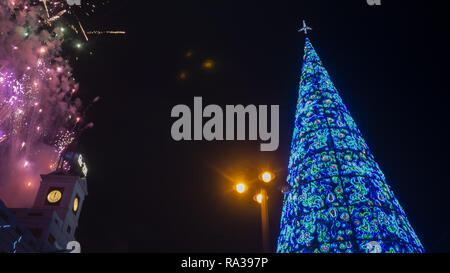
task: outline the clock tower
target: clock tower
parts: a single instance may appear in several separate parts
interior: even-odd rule
[[[20,219],[22,223],[37,239],[43,243],[41,251],[52,251],[65,250],[68,242],[75,241],[75,233],[83,204],[88,193],[86,176],[87,174],[87,167],[81,154],[69,152],[62,155],[56,171],[45,175],[41,175],[42,179],[33,207],[29,209],[15,209],[16,216]]]

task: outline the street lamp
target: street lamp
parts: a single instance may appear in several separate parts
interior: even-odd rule
[[[272,172],[266,171],[262,173],[261,173],[259,177],[260,180],[265,183],[268,183],[274,180],[275,176]]]
[[[263,196],[260,192],[259,194],[255,195],[255,198],[254,196],[255,201],[261,204],[263,201]]]
[[[268,206],[267,202],[268,198],[268,196],[267,192],[265,188],[261,188],[259,193],[254,197],[255,201],[260,204],[261,220],[262,238],[263,242],[263,246],[264,252],[269,252],[269,221]]]
[[[261,221],[263,245],[264,252],[269,252],[269,222],[268,205],[267,201],[268,199],[268,195],[265,187],[261,187],[259,194],[256,195],[256,201],[260,204],[261,208]],[[259,180],[263,182],[266,185],[271,182],[275,179],[275,174],[269,171],[263,171],[259,176]]]
[[[245,192],[246,190],[246,185],[242,183],[238,183],[240,184],[237,184],[235,188],[237,192],[241,194]]]
[[[261,218],[262,240],[264,252],[270,252],[269,235],[269,226],[268,203],[268,194],[266,189],[269,185],[275,178],[275,173],[268,171],[262,171],[258,176],[258,180],[263,183],[259,183],[257,194],[253,196],[253,200],[259,204],[261,209]],[[235,189],[239,194],[243,194],[248,189],[246,184],[240,182],[235,185]]]

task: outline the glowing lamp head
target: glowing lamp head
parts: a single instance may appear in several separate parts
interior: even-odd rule
[[[257,194],[255,197],[256,202],[260,203],[261,204],[263,200],[263,196],[260,192],[260,194]]]
[[[267,172],[266,172],[262,174],[262,178],[263,182],[266,182],[267,183],[271,181],[272,180],[272,176],[271,173]]]
[[[272,181],[275,177],[276,176],[272,173],[268,171],[264,172],[260,175],[260,180],[265,183],[268,183]]]
[[[237,192],[242,194],[243,193],[246,191],[246,185],[242,183],[240,183],[236,185],[236,190]]]

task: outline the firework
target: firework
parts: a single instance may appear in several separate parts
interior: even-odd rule
[[[6,133],[5,135],[1,129],[0,127],[0,143],[4,141],[5,139],[6,141]]]
[[[67,24],[68,28],[73,30],[76,35],[82,34],[82,35],[86,42],[89,41],[88,35],[92,34],[97,35],[109,34],[124,35],[126,31],[117,31],[113,30],[107,31],[86,31],[81,19],[95,14],[97,5],[104,6],[110,1],[90,1],[86,0],[82,1],[78,4],[72,3],[74,1],[54,0],[45,0],[35,1],[37,0],[31,2],[31,4],[36,6],[43,7],[45,11],[45,15],[42,15],[42,19],[46,24],[51,26],[53,23],[58,22],[65,17],[63,24]]]
[[[104,35],[108,34],[115,35],[124,35],[127,33],[124,31],[114,31],[108,30],[110,31],[88,31],[87,34],[92,35]]]
[[[61,54],[64,34],[60,27],[51,27],[53,23],[72,10],[64,5],[65,1],[44,1],[6,0],[0,2],[0,197],[10,206],[27,206],[32,204],[35,193],[36,187],[26,186],[36,184],[39,180],[39,174],[50,172],[49,166],[54,167],[64,149],[74,141],[81,128],[85,128],[81,118],[84,112],[81,101],[73,95],[78,89],[78,85],[72,75],[72,69]]]

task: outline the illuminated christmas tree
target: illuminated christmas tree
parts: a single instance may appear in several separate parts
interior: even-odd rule
[[[277,252],[287,253],[300,252],[383,252],[424,252],[424,248],[408,221],[404,211],[385,180],[385,177],[375,160],[350,114],[343,102],[308,38],[306,38],[305,50],[293,136],[288,171],[289,192],[285,192],[281,223],[281,229],[278,241]]]

